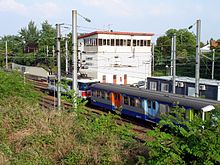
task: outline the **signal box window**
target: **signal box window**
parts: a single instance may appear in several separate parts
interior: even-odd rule
[[[114,46],[115,44],[115,40],[113,39],[111,39],[111,46]]]
[[[169,92],[169,84],[165,83],[161,83],[161,91],[165,92]]]
[[[131,40],[129,38],[127,41],[127,46],[131,46]]]
[[[156,92],[157,88],[157,82],[150,82],[150,90],[155,90]]]
[[[116,46],[119,46],[119,39],[116,39]]]
[[[102,46],[102,39],[98,39],[98,45],[101,46]]]

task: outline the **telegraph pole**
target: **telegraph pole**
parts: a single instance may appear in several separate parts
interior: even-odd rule
[[[56,35],[56,39],[57,43],[56,44],[57,60],[57,64],[58,70],[57,75],[58,79],[57,86],[57,98],[58,104],[57,102],[58,110],[61,110],[61,89],[60,84],[61,86],[60,82],[61,84],[61,69],[60,54],[60,42],[61,38],[60,29],[60,24],[56,24],[56,30],[57,34]]]
[[[77,82],[77,56],[78,52],[77,37],[77,10],[72,10],[72,45],[73,43],[72,47],[73,51],[71,52],[73,52],[72,57],[73,60],[72,65],[73,70],[72,71],[73,85],[72,83],[74,91],[77,97],[78,93]],[[74,106],[77,107],[76,97],[74,97]]]
[[[195,97],[199,97],[199,86],[200,70],[200,41],[201,25],[201,20],[197,20],[196,25],[196,64],[195,79]]]
[[[66,60],[65,58],[66,62],[65,60],[66,64],[66,69],[65,67],[66,71],[66,75],[68,75],[68,57],[69,59],[68,54],[68,38],[66,36],[65,41],[65,46],[66,56]]]
[[[175,93],[176,89],[176,79],[175,81],[176,75],[176,34],[174,34],[172,38],[172,42],[173,40],[172,45],[173,49],[172,47],[173,52],[172,55],[173,55],[172,60],[173,60],[172,65],[173,63],[172,71],[173,81],[172,92]]]
[[[8,70],[8,53],[7,40],[5,42],[5,49],[6,63],[6,70]]]

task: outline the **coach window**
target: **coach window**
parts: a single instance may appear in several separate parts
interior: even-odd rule
[[[105,93],[105,98],[106,100],[110,100],[110,93],[106,92]]]
[[[102,39],[98,39],[98,45],[101,46],[102,46]]]
[[[140,44],[140,41],[138,39],[137,41],[137,46],[141,45]]]
[[[101,91],[101,98],[104,99],[105,99],[105,91]]]
[[[139,99],[137,97],[135,100],[135,107],[140,108],[141,108],[141,104]]]
[[[135,99],[131,97],[130,100],[130,106],[136,107],[135,106]]]
[[[97,90],[97,97],[101,97],[101,91],[99,90]]]
[[[110,91],[108,94],[108,100],[111,100],[112,96],[112,93]]]
[[[156,109],[156,101],[152,101],[152,108],[155,109]]]
[[[129,105],[129,97],[128,96],[124,96],[124,103],[125,105]]]
[[[148,41],[144,40],[144,46],[147,46],[147,42]]]
[[[151,101],[149,100],[147,101],[148,105],[148,109],[151,109]]]
[[[95,90],[92,91],[92,96],[96,97],[97,95],[97,91]]]

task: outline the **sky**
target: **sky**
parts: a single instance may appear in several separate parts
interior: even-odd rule
[[[127,32],[148,32],[155,33],[154,40],[158,37],[164,35],[167,30],[172,28],[177,29],[187,28],[196,22],[196,20],[201,19],[201,41],[205,42],[211,39],[220,39],[220,21],[220,16],[219,12],[220,0],[141,0],[0,0],[0,36],[9,35],[17,35],[21,28],[26,27],[31,20],[35,22],[39,29],[41,28],[41,23],[46,20],[53,26],[58,23],[64,23],[70,26],[68,28],[62,28],[62,34],[71,32],[72,10],[76,10],[80,15],[77,16],[78,32],[90,32],[98,30],[129,31]],[[90,23],[86,22],[81,16],[88,17],[91,21]],[[189,31],[191,31],[196,34],[196,26]]]

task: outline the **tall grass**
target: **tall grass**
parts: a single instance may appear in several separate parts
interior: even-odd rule
[[[141,144],[132,139],[133,134],[131,132],[129,126],[125,125],[119,126],[115,123],[115,116],[111,115],[103,116],[100,117],[92,114],[90,119],[88,119],[82,114],[80,109],[69,111],[50,111],[41,108],[37,102],[38,101],[33,102],[38,94],[32,92],[31,86],[22,83],[22,77],[16,74],[7,73],[7,74],[0,73],[3,77],[0,81],[4,81],[0,89],[4,86],[8,87],[7,94],[5,88],[1,95],[0,104],[0,164],[73,164],[136,164],[139,160],[139,155],[146,157],[146,148]]]

